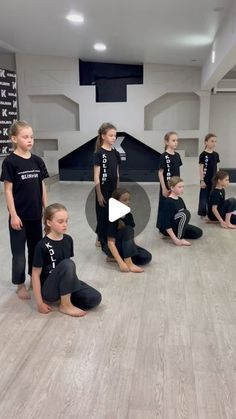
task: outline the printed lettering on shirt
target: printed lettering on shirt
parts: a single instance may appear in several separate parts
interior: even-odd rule
[[[49,252],[50,257],[52,264],[52,268],[49,273],[51,273],[53,269],[54,269],[56,265],[55,266],[56,259],[54,259],[55,252],[54,251],[52,245],[48,242],[46,243],[45,244],[45,245]]]
[[[39,177],[40,170],[34,169],[35,170],[31,170],[20,172],[18,172],[18,176],[19,174],[22,180],[37,178]]]
[[[207,172],[208,164],[208,162],[209,158],[206,154],[204,163],[203,176],[205,177]]]
[[[165,156],[167,169],[166,177],[167,181],[169,181],[171,177],[171,173],[170,166],[171,168],[170,163],[170,159],[169,155],[167,155]]]
[[[104,184],[107,178],[107,158],[106,154],[103,154],[102,157],[102,170],[101,179],[101,183]]]

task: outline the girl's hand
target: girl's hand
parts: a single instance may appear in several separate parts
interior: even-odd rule
[[[106,202],[102,194],[97,196],[98,200],[100,206],[103,207],[105,206]]]
[[[191,243],[184,239],[177,239],[175,242],[176,245],[179,246],[191,246]]]
[[[202,181],[201,179],[200,183],[200,187],[201,189],[205,189],[207,185],[206,184],[203,179]]]
[[[169,195],[170,192],[167,188],[162,190],[162,195],[167,198]]]
[[[23,226],[23,224],[21,220],[18,216],[19,215],[14,215],[16,216],[11,216],[10,222],[11,226],[14,230],[21,230]]]
[[[45,314],[46,314],[52,311],[52,308],[48,305],[45,303],[43,302],[37,306],[39,312]]]
[[[129,272],[129,269],[125,262],[121,263],[120,262],[119,267],[121,272]]]
[[[226,222],[224,221],[223,221],[220,223],[222,228],[228,228],[228,226]]]

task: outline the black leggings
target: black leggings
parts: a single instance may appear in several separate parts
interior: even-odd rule
[[[22,220],[23,226],[21,230],[16,230],[12,228],[9,221],[10,242],[12,255],[12,280],[13,284],[23,284],[25,281],[25,267],[26,263],[25,250],[25,246],[27,242],[28,254],[28,274],[31,275],[32,273],[32,267],[34,252],[36,245],[42,238],[42,223],[41,219],[39,220],[34,220],[30,221]]]
[[[208,204],[210,193],[212,189],[212,184],[208,184],[205,189],[201,188],[200,191],[199,196],[198,215],[201,216],[206,216],[207,214],[208,208]]]
[[[189,221],[191,216],[189,211],[187,210],[182,210],[175,214],[174,220],[173,220],[171,228],[172,228],[175,234],[178,239],[197,239],[201,237],[203,233],[203,232],[199,227],[189,224]],[[166,230],[162,230],[161,233],[165,235],[165,236],[169,236]]]
[[[125,227],[119,230],[118,231],[115,244],[120,255],[123,259],[131,257],[134,264],[139,265],[143,265],[148,264],[152,260],[152,256],[150,252],[145,249],[141,247],[136,245],[134,241],[134,231],[133,227],[129,226],[125,226]],[[103,250],[109,257],[113,257],[107,245],[106,245]]]
[[[236,211],[236,199],[234,198],[227,198],[222,204],[217,207],[219,213],[223,220],[225,220],[226,214],[229,213]],[[236,225],[236,215],[234,214],[232,214],[230,220],[231,224],[232,224]],[[217,221],[217,218],[213,215],[215,214],[208,214],[209,219]]]
[[[43,285],[41,290],[43,299],[51,302],[59,300],[62,295],[71,294],[71,301],[73,305],[79,308],[84,309],[89,309],[94,307],[98,305],[101,301],[102,297],[100,293],[95,289],[84,282],[79,280],[76,274],[76,267],[74,262],[70,259],[63,259],[56,267],[46,279]]]

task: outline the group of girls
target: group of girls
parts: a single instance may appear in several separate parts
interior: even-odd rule
[[[131,214],[115,222],[112,227],[108,220],[108,201],[110,196],[130,206],[130,194],[126,191],[117,189],[119,185],[119,175],[120,157],[113,148],[116,136],[116,128],[112,124],[104,123],[99,129],[94,158],[94,175],[96,194],[97,231],[98,239],[95,244],[101,246],[103,251],[108,255],[108,260],[117,261],[121,271],[141,272],[142,268],[133,265],[143,265],[151,260],[152,256],[148,251],[137,246],[134,240],[134,220],[130,221]],[[176,149],[178,145],[178,137],[176,132],[172,131],[166,134],[164,138],[165,146],[165,152],[160,156],[158,173],[160,184],[159,202],[156,226],[162,235],[171,238],[176,245],[183,246],[191,246],[189,239],[199,239],[203,233],[202,229],[189,223],[191,215],[181,196],[184,190],[184,183],[180,176],[181,158]],[[205,148],[199,157],[200,187],[198,215],[205,218],[207,222],[219,222],[223,228],[235,228],[236,220],[236,215],[233,214],[236,209],[236,198],[225,199],[225,188],[229,183],[228,173],[224,171],[217,171],[217,165],[220,161],[218,153],[215,152],[216,138],[215,134],[209,133],[205,138]],[[130,250],[132,265],[125,260],[127,246]],[[137,263],[137,257],[141,253],[143,258],[142,262]],[[129,246],[126,245],[128,237]]]
[[[70,259],[73,255],[73,240],[69,235],[65,234],[68,222],[68,211],[62,204],[54,204],[47,206],[47,195],[44,180],[49,176],[43,160],[31,153],[34,142],[32,127],[25,121],[15,121],[10,129],[9,135],[13,143],[14,151],[3,160],[1,178],[4,183],[5,196],[9,214],[9,223],[10,241],[12,256],[12,281],[17,287],[16,293],[20,299],[30,299],[30,294],[25,284],[25,246],[27,242],[28,254],[28,273],[31,279],[38,311],[42,313],[48,313],[53,310],[49,302],[60,301],[59,310],[63,313],[80,318],[86,314],[85,310],[97,306],[101,300],[101,293],[77,278],[75,263]],[[44,217],[45,235],[42,239],[42,211],[44,207]]]
[[[75,264],[71,259],[74,255],[72,238],[66,234],[68,222],[68,213],[65,206],[57,203],[47,206],[47,195],[44,180],[49,176],[43,160],[31,153],[34,142],[32,129],[26,121],[15,121],[10,130],[9,134],[15,150],[3,160],[1,179],[4,183],[5,196],[9,214],[9,227],[12,258],[12,282],[17,286],[18,298],[29,299],[31,295],[25,285],[25,244],[28,249],[28,273],[31,277],[37,307],[40,313],[48,313],[53,310],[49,303],[59,301],[59,310],[63,313],[78,317],[85,316],[86,310],[97,306],[101,301],[101,293],[78,278]],[[120,155],[113,147],[116,139],[116,127],[109,123],[105,123],[99,128],[94,157],[94,177],[96,194],[97,236],[96,245],[101,247],[107,256],[107,261],[116,262],[122,272],[143,272],[142,266],[150,262],[152,258],[151,252],[137,245],[134,238],[135,223],[131,213],[113,222],[108,221],[108,202],[111,197],[130,207],[130,192],[119,186]],[[176,132],[168,132],[165,137],[165,151],[161,156],[159,164],[160,195],[157,222],[157,227],[163,235],[171,238],[176,245],[187,246],[191,244],[187,239],[198,239],[203,233],[199,227],[189,225],[190,215],[181,196],[185,186],[180,176],[181,157],[177,152],[178,138]],[[228,172],[217,171],[218,155],[214,150],[216,143],[216,135],[208,134],[205,139],[205,151],[199,156],[200,172],[200,193],[198,214],[207,218],[208,222],[219,222],[223,228],[236,228],[236,202],[235,198],[225,199],[225,188],[229,183]],[[45,235],[42,238],[42,211]]]

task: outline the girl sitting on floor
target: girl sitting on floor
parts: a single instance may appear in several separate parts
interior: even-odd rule
[[[208,209],[208,217],[211,222],[219,222],[222,228],[229,228],[236,229],[236,215],[232,213],[236,210],[236,198],[231,198],[225,199],[225,190],[224,188],[228,187],[229,183],[229,176],[227,172],[221,170],[216,173],[213,179],[213,187],[212,191],[210,195]]]
[[[160,222],[160,232],[165,236],[169,236],[177,246],[189,246],[192,244],[185,239],[197,239],[201,237],[203,233],[200,228],[189,224],[191,214],[186,208],[185,204],[183,200],[180,196],[184,190],[184,181],[179,177],[175,176],[170,178],[169,182],[170,194],[166,199],[164,205],[162,214]]]
[[[107,261],[114,261],[118,263],[121,272],[131,272],[138,273],[143,272],[143,269],[136,265],[144,265],[150,262],[152,258],[151,253],[136,244],[134,240],[134,229],[135,225],[133,217],[130,212],[123,217],[113,222],[109,222],[108,227],[107,240],[107,244],[104,248],[104,252],[108,255]],[[130,194],[125,188],[117,188],[113,193],[111,197],[130,207]]]

